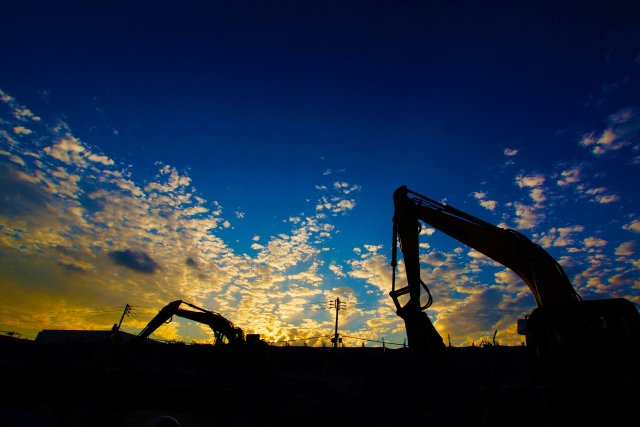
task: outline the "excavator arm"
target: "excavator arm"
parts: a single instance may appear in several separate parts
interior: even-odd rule
[[[420,302],[421,288],[428,290],[420,278],[419,244],[418,239],[421,228],[420,221],[425,223],[467,245],[510,269],[523,279],[533,294],[538,306],[575,303],[582,300],[575,291],[562,267],[544,249],[516,231],[501,228],[454,208],[423,196],[402,186],[394,192],[393,243],[392,264],[394,268],[391,296],[400,316],[405,319],[409,341],[418,341],[410,330],[421,330],[422,335],[434,332],[424,332],[432,325],[425,323],[426,319],[420,318],[419,313],[430,305],[431,299],[429,294],[429,302],[421,307]],[[395,288],[395,268],[397,264],[397,244],[398,238],[403,255],[407,279],[407,286],[399,289]],[[409,293],[409,300],[404,306],[400,304],[399,297]]]
[[[214,334],[214,344],[217,345],[226,342],[231,344],[244,341],[244,333],[242,329],[234,326],[233,323],[219,314],[180,300],[177,300],[170,303],[159,312],[138,335],[138,343],[147,338],[158,328],[169,321],[174,315],[208,325],[212,330]],[[197,310],[197,311],[180,309],[181,304],[184,304]]]
[[[572,303],[580,300],[562,267],[544,249],[516,231],[498,227],[461,211],[428,198],[412,191],[403,186],[394,192],[394,238],[399,237],[403,254],[412,303],[419,300],[420,284],[420,274],[418,237],[420,230],[419,220],[450,236],[514,271],[527,285],[533,294],[538,306]]]

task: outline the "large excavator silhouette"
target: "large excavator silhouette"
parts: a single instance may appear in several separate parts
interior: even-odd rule
[[[229,344],[234,344],[244,342],[245,338],[243,330],[218,313],[214,312],[180,300],[177,300],[170,303],[159,311],[159,312],[138,335],[136,343],[140,343],[161,326],[171,320],[174,315],[195,321],[207,325],[212,329],[214,336],[214,345]],[[180,307],[182,303],[198,311],[181,309]]]
[[[436,361],[447,355],[444,343],[425,312],[431,303],[431,295],[420,277],[419,243],[420,221],[425,223],[463,243],[512,270],[525,282],[534,296],[537,306],[529,316],[518,321],[518,333],[525,335],[531,381],[538,387],[512,396],[514,402],[525,412],[531,408],[532,393],[543,408],[536,408],[544,424],[569,422],[573,423],[580,408],[592,409],[585,418],[589,421],[601,420],[605,422],[625,418],[621,414],[631,414],[632,407],[620,408],[640,398],[640,313],[629,300],[620,298],[583,301],[573,287],[561,265],[541,247],[517,231],[500,228],[452,207],[423,196],[402,186],[393,195],[394,203],[392,259],[393,273],[391,296],[397,309],[397,314],[404,319],[409,346],[427,361]],[[407,281],[407,286],[396,289],[395,278],[398,238],[403,255]],[[570,396],[582,396],[579,407],[568,405]],[[423,289],[429,300],[421,306],[420,299]],[[507,399],[492,414],[505,410]],[[408,296],[409,300],[403,304],[399,300]]]

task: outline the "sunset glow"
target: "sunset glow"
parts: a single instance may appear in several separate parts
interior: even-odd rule
[[[162,307],[178,298],[220,313],[245,331],[271,342],[296,340],[320,347],[333,334],[335,313],[327,304],[339,297],[347,306],[340,312],[339,329],[347,346],[378,345],[377,341],[404,343],[404,326],[390,299],[392,191],[402,185],[502,227],[518,230],[546,249],[564,268],[583,299],[624,297],[640,305],[640,203],[637,186],[640,181],[640,37],[629,34],[633,14],[612,10],[551,14],[546,11],[484,10],[470,5],[472,19],[445,5],[389,11],[334,4],[289,7],[281,13],[258,2],[246,9],[239,5],[212,5],[200,10],[149,10],[129,5],[126,11],[80,3],[76,8],[28,7],[17,3],[0,13],[4,65],[0,73],[0,330],[16,331],[31,339],[42,329],[111,329],[127,303],[134,307],[122,330],[137,334]],[[435,298],[428,313],[439,333],[454,345],[475,345],[496,335],[501,344],[520,345],[515,323],[536,306],[527,286],[509,269],[425,225],[421,234],[422,277]],[[211,342],[209,327],[177,318],[154,333],[155,338]]]

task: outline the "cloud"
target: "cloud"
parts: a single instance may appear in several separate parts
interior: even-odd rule
[[[479,200],[480,205],[486,209],[493,211],[495,210],[498,204],[498,202],[494,200],[489,200],[485,199],[487,194],[488,193],[480,192],[476,192],[472,193],[475,198]]]
[[[636,245],[636,240],[632,241],[625,242],[618,246],[615,251],[615,255],[622,256],[626,257],[631,256],[634,254],[634,250]]]
[[[543,222],[546,216],[544,213],[536,213],[536,206],[530,206],[517,202],[516,201],[513,205],[515,208],[516,219],[515,217],[514,221],[516,224],[516,228],[521,229],[532,229],[542,222]]]
[[[74,164],[80,166],[86,166],[86,163],[80,155],[86,149],[79,140],[68,133],[64,137],[60,138],[54,146],[46,147],[42,150],[54,158],[68,164]]]
[[[618,150],[628,144],[624,141],[618,142],[620,135],[612,128],[608,128],[610,129],[605,130],[597,141],[593,151],[594,154],[599,155],[603,154],[611,150]]]
[[[144,252],[140,251],[133,251],[129,249],[126,249],[122,251],[112,251],[108,253],[109,256],[116,265],[120,265],[139,272],[150,274],[155,273],[159,268],[158,264]]]
[[[488,193],[482,192],[475,192],[471,194],[476,198],[476,199],[481,200],[485,198],[487,194]]]
[[[476,287],[475,292],[468,294],[464,300],[455,302],[444,309],[439,314],[434,325],[441,335],[450,335],[453,342],[457,341],[461,345],[471,345],[473,341],[477,346],[482,339],[491,342],[494,331],[498,331],[498,340],[501,344],[518,345],[523,338],[517,334],[515,329],[516,319],[524,315],[531,310],[533,299],[528,291],[519,292],[513,296],[504,292],[505,287],[516,287],[517,279],[507,271],[499,273],[496,277],[500,284],[491,288],[485,287]]]
[[[0,135],[4,137],[5,141],[10,145],[15,145],[19,144],[18,141],[11,137],[7,131],[5,130],[0,130]]]
[[[22,126],[16,126],[13,128],[13,132],[17,134],[25,135],[29,135],[32,131]]]
[[[353,289],[349,287],[337,287],[332,289],[332,293],[335,295],[339,296],[343,296],[347,297],[351,295],[355,295],[355,293]]]
[[[391,282],[391,269],[387,258],[377,253],[378,246],[368,246],[364,248],[367,251],[362,254],[360,258],[348,261],[352,271],[347,273],[349,277],[366,280],[365,282],[376,287],[381,291],[388,292],[389,285]]]
[[[584,147],[589,147],[595,144],[596,144],[595,132],[591,132],[583,135],[581,141],[580,139],[579,145],[581,145]]]
[[[49,210],[48,206],[51,202],[51,195],[38,184],[40,181],[31,177],[11,166],[0,163],[0,188],[4,189],[0,193],[0,216],[13,218],[24,216],[34,216]]]
[[[422,227],[420,231],[420,235],[425,235],[429,236],[433,235],[436,230],[434,228],[428,227]]]
[[[255,260],[257,264],[262,264],[267,265],[278,271],[284,271],[288,268],[309,260],[312,256],[317,255],[320,251],[310,244],[311,231],[305,226],[309,224],[305,223],[298,228],[294,230],[292,235],[288,235],[282,234],[278,236],[272,237],[268,244],[261,249]]]
[[[346,277],[346,274],[342,272],[342,267],[337,265],[335,262],[332,262],[329,266],[329,268],[336,276],[341,277]]]
[[[177,170],[166,165],[161,170],[160,176],[165,175],[169,175],[164,181],[164,183],[152,182],[145,186],[145,191],[149,192],[154,191],[167,193],[175,190],[181,187],[185,187],[191,185],[191,178],[185,175],[180,175]]]
[[[14,108],[13,115],[16,119],[22,120],[25,121],[30,118],[33,118],[34,116],[32,112],[28,109],[23,106],[22,107],[18,107]],[[39,120],[39,119],[36,115],[34,119],[35,120]]]
[[[346,182],[334,182],[334,189],[341,193],[346,195],[350,193],[356,191],[360,191],[361,187],[357,185],[351,185]]]
[[[547,200],[547,197],[544,192],[544,189],[540,188],[533,188],[530,192],[530,196],[532,200],[536,203],[536,208],[537,208],[541,207],[541,203]]]
[[[6,103],[10,103],[15,99],[13,98],[0,89],[0,101]]]
[[[102,164],[106,166],[109,166],[114,165],[114,161],[106,156],[98,155],[94,153],[91,153],[84,156],[88,159],[93,162],[101,163]]]
[[[595,131],[583,135],[578,144],[584,147],[590,148],[593,154],[600,156],[611,151],[616,151],[626,146],[630,145],[630,141],[636,139],[640,128],[640,116],[635,108],[631,107],[627,107],[622,109],[608,117],[609,127],[602,132],[598,138]]]
[[[346,182],[334,182],[333,187],[333,193],[328,195],[324,195],[317,201],[315,206],[316,212],[320,212],[327,211],[330,215],[335,216],[339,214],[345,215],[349,211],[354,209],[356,204],[356,199],[350,198],[346,198],[345,196],[353,192],[359,191],[360,187],[357,185],[352,185]]]
[[[316,285],[323,281],[323,277],[318,271],[318,262],[314,262],[304,271],[300,272],[296,274],[288,275],[287,278],[293,281]]]
[[[594,188],[586,190],[585,193],[589,195],[593,195],[597,194],[602,193],[608,190],[608,188],[604,187],[597,187],[599,188]]]
[[[561,186],[566,186],[580,181],[581,177],[581,173],[582,169],[579,167],[574,167],[574,168],[566,170],[561,173],[562,178],[557,181],[557,184]]]
[[[24,160],[20,157],[16,155],[11,155],[10,157],[9,155],[9,160],[22,166],[25,166],[25,164]]]
[[[624,289],[637,289],[640,284],[640,274],[637,270],[635,271],[631,271],[615,274],[608,278],[607,282],[608,286],[607,287],[606,292],[610,294],[617,291]]]
[[[600,238],[593,237],[589,237],[587,238],[586,238],[582,241],[584,246],[589,247],[602,247],[607,245],[609,243],[605,240]]]
[[[598,202],[596,203],[606,204],[618,201],[621,199],[620,196],[614,194],[611,194],[607,195],[597,195],[593,201]]]
[[[579,233],[584,231],[585,227],[581,225],[575,225],[575,226],[552,228],[548,232],[534,235],[534,241],[535,241],[544,248],[548,248],[552,246],[559,247],[565,247],[575,243],[574,237],[574,233]]]
[[[526,292],[529,290],[527,286],[521,278],[515,273],[509,269],[504,269],[504,270],[497,272],[494,274],[496,282],[499,286],[503,287],[504,291],[509,292]]]
[[[504,153],[505,156],[515,156],[518,152],[518,150],[516,149],[505,148]]]
[[[595,188],[588,189],[580,188],[579,190],[583,191],[584,194],[588,196],[594,196],[589,200],[592,202],[606,204],[618,201],[621,199],[619,195],[613,194],[602,194],[609,190],[607,187],[599,187]]]
[[[622,228],[628,231],[633,231],[639,233],[640,233],[640,220],[636,219],[634,220],[628,224],[623,225],[623,227]]]
[[[637,119],[638,112],[636,108],[630,107],[620,109],[617,113],[610,115],[608,119],[610,123],[617,125],[622,124],[629,123],[636,119]]]
[[[516,177],[516,182],[520,188],[527,187],[536,187],[542,185],[545,181],[545,175],[537,173],[537,174],[525,175],[521,174]]]

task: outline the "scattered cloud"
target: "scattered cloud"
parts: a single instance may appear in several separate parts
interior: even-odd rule
[[[537,211],[535,206],[529,206],[521,203],[515,202],[513,205],[515,209],[515,213],[516,217],[514,220],[517,229],[532,229],[544,221],[546,214],[537,212]]]
[[[594,200],[595,202],[603,204],[606,204],[618,201],[621,199],[620,196],[614,194],[611,194],[607,195],[597,195]]]
[[[627,107],[608,117],[609,127],[603,131],[599,135],[594,131],[583,135],[579,143],[580,146],[591,149],[592,153],[599,156],[611,151],[616,151],[626,146],[630,145],[631,141],[637,138],[640,127],[640,117],[637,110],[633,107]]]
[[[436,230],[434,228],[428,227],[423,226],[420,231],[420,235],[425,235],[429,236],[433,235]]]
[[[32,113],[29,109],[23,106],[19,107],[15,107],[13,112],[13,116],[17,119],[20,120],[25,121],[31,118],[33,118],[33,120],[39,120],[39,118]]]
[[[575,239],[574,234],[583,232],[586,228],[581,225],[575,225],[575,226],[552,228],[547,232],[543,232],[539,234],[534,234],[534,241],[544,248],[555,247],[565,247],[575,244]]]
[[[336,276],[341,277],[346,277],[346,274],[342,272],[342,267],[338,265],[334,262],[332,262],[329,266],[329,268]]]
[[[358,206],[361,187],[328,169],[311,192],[310,205],[278,219],[278,230],[257,235],[250,231],[238,240],[252,246],[249,253],[237,253],[222,237],[234,232],[219,203],[207,200],[196,193],[191,177],[168,164],[158,164],[158,175],[143,183],[134,180],[131,170],[75,137],[69,126],[62,122],[49,126],[37,122],[11,97],[0,91],[0,100],[10,107],[7,121],[0,124],[0,269],[3,273],[1,304],[16,303],[16,309],[50,309],[54,301],[64,300],[68,307],[123,305],[125,300],[158,308],[175,299],[184,299],[220,312],[249,332],[256,332],[271,341],[315,336],[319,331],[331,331],[333,321],[326,311],[306,311],[312,302],[338,295],[354,304],[352,314],[345,313],[345,327],[371,338],[403,334],[404,326],[387,294],[392,280],[387,248],[377,242],[357,246],[345,261],[337,258],[337,251],[330,243]],[[434,228],[423,226],[420,235],[432,236],[420,244],[421,276],[434,295],[435,303],[429,312],[437,329],[461,344],[477,341],[488,332],[499,328],[503,343],[519,343],[521,338],[515,334],[513,317],[485,313],[528,313],[535,304],[530,292],[518,276],[478,252],[460,247],[444,251]],[[585,237],[583,225],[565,225],[534,234],[534,241],[559,253],[558,258],[584,294],[618,292],[637,284],[640,262],[635,255],[635,241],[598,236]],[[499,202],[488,197],[489,191],[471,193],[483,208],[502,214],[502,224],[511,223],[521,230],[533,230],[545,221],[558,224],[558,215],[552,210],[566,193],[601,204],[621,200],[610,183],[590,185],[582,174],[582,166],[563,166],[559,175],[549,175],[559,186],[545,189],[546,174],[520,172],[514,180],[526,193],[519,202]],[[622,110],[607,123],[616,136],[612,146],[630,138],[635,113]],[[113,323],[62,318],[51,320],[50,326],[109,328]],[[627,219],[623,230],[640,232],[638,219]],[[177,326],[168,326],[158,336],[179,337]],[[399,286],[406,282],[401,259],[395,280]],[[372,308],[363,310],[354,302],[365,297]],[[223,210],[236,218],[243,218],[244,211]],[[600,141],[604,134],[593,134],[594,145],[607,145]],[[517,149],[505,149],[504,156],[516,156]],[[606,209],[590,203],[590,209]]]
[[[490,200],[486,199],[486,197],[487,193],[483,192],[474,192],[473,195],[479,202],[482,207],[491,211],[494,211],[498,205],[498,202],[494,200]]]
[[[607,245],[609,243],[605,240],[600,238],[592,237],[587,237],[582,241],[584,246],[589,248],[592,247],[602,247]]]
[[[326,212],[333,216],[340,214],[345,215],[348,211],[353,210],[356,204],[356,199],[350,198],[346,198],[345,196],[360,190],[360,186],[356,185],[351,185],[346,182],[334,182],[333,187],[334,193],[331,195],[322,196],[317,202],[315,208],[316,212]]]
[[[14,99],[10,96],[0,89],[0,101],[6,103],[11,103]]]
[[[547,196],[545,194],[545,190],[542,188],[533,188],[530,192],[530,196],[532,200],[536,203],[536,208],[539,208],[543,202],[547,200]]]
[[[159,268],[158,264],[147,254],[141,251],[134,251],[127,249],[120,251],[112,251],[108,253],[109,256],[116,265],[120,265],[131,269],[137,271],[148,274],[155,273]]]
[[[640,233],[640,220],[636,219],[634,220],[628,224],[625,224],[622,228],[626,230],[635,232]]]
[[[231,228],[230,222],[222,216],[222,207],[197,195],[190,177],[169,165],[158,163],[158,175],[142,185],[133,180],[131,171],[78,139],[66,123],[32,125],[27,133],[22,118],[30,117],[23,108],[19,118],[14,116],[14,100],[3,92],[2,101],[10,104],[10,119],[0,123],[0,188],[0,269],[3,273],[0,304],[6,305],[9,297],[16,310],[54,309],[54,301],[65,300],[65,308],[119,305],[133,301],[140,305],[162,307],[169,301],[183,299],[219,311],[249,332],[255,331],[272,340],[287,336],[298,325],[319,329],[333,324],[323,311],[312,319],[298,307],[324,292],[324,261],[320,255],[331,250],[322,243],[338,231],[330,219],[354,210],[360,186],[342,181],[320,186],[322,211],[311,215],[298,215],[285,222],[291,229],[263,240],[255,233],[251,239],[252,255],[237,254],[217,235],[220,228]],[[109,328],[113,323],[59,316],[39,328]],[[334,263],[327,269],[339,278],[349,277],[341,265]],[[177,337],[175,326],[166,326],[156,333],[166,338]],[[389,317],[394,328],[401,323],[391,310]],[[362,319],[363,324],[377,314],[374,310]],[[240,219],[245,213],[238,210],[233,215]],[[32,286],[40,286],[34,299]],[[145,325],[131,320],[130,327]],[[366,249],[375,254],[376,246]],[[19,142],[10,135],[20,135]]]
[[[32,131],[31,130],[26,128],[23,126],[16,126],[13,128],[13,132],[17,134],[25,135],[29,135]]]
[[[574,168],[566,170],[561,173],[562,178],[557,181],[557,184],[561,186],[566,186],[580,181],[582,168],[578,167],[574,167]]]
[[[521,173],[516,177],[516,181],[517,185],[521,188],[526,187],[536,187],[542,185],[545,181],[545,176],[539,173],[535,174],[525,175]]]
[[[615,251],[615,255],[623,257],[628,257],[633,255],[636,244],[635,240],[631,241],[628,241],[621,244],[617,247]]]

